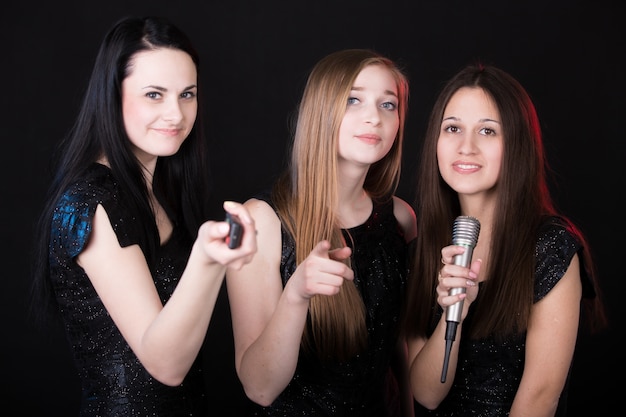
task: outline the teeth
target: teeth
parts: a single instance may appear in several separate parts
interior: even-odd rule
[[[469,165],[459,164],[458,167],[462,169],[471,169],[478,168],[478,166],[476,165]]]

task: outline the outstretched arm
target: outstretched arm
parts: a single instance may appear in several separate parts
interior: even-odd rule
[[[231,310],[235,343],[235,364],[239,378],[248,397],[262,406],[270,405],[292,379],[297,365],[301,339],[306,322],[310,298],[316,294],[332,295],[337,293],[346,279],[353,279],[352,270],[339,260],[348,258],[352,252],[346,247],[331,251],[329,243],[325,241],[319,243],[310,254],[298,267],[283,289],[280,271],[280,263],[282,246],[280,222],[273,209],[265,202],[258,200],[250,200],[246,204],[255,220],[258,229],[259,251],[252,262],[237,271],[229,269],[227,273],[227,286]]]
[[[116,325],[147,371],[158,380],[165,384],[175,386],[181,383],[196,358],[204,340],[227,265],[237,269],[251,260],[256,250],[256,243],[253,221],[242,204],[227,202],[224,207],[241,218],[244,226],[244,235],[241,248],[230,250],[224,240],[229,226],[224,222],[208,221],[201,226],[186,267],[176,288],[165,306],[161,302],[143,253],[138,245],[121,248],[106,212],[102,206],[98,206],[94,217],[91,234],[85,248],[78,257],[78,262],[85,270],[94,287]]]

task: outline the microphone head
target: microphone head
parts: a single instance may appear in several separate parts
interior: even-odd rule
[[[455,220],[453,227],[452,240],[452,244],[457,245],[475,247],[477,243],[478,237],[480,230],[480,222],[476,218],[469,216],[458,216]]]

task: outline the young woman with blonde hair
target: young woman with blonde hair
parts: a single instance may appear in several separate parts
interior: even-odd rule
[[[402,398],[411,400],[407,390],[401,398],[390,368],[399,344],[400,318],[407,272],[407,244],[416,234],[414,212],[408,204],[394,195],[399,180],[404,127],[408,96],[408,83],[405,76],[392,61],[370,50],[343,50],[324,57],[311,71],[299,108],[290,165],[269,193],[245,202],[258,228],[259,251],[252,262],[238,271],[228,271],[227,283],[234,329],[237,373],[249,398],[263,406],[257,415],[278,416],[377,416],[396,415]]]

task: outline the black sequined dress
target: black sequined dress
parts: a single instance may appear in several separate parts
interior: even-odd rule
[[[366,305],[369,345],[365,352],[345,362],[321,362],[315,357],[308,356],[301,351],[294,378],[270,407],[260,408],[256,415],[292,417],[297,416],[329,416],[380,417],[396,415],[398,403],[390,402],[389,398],[393,396],[395,387],[390,381],[390,359],[398,338],[399,322],[404,296],[407,272],[407,246],[402,230],[393,214],[393,200],[383,204],[374,204],[372,213],[364,224],[343,231],[347,244],[353,248],[352,264],[355,275],[355,283]],[[294,240],[283,228],[282,240],[281,274],[284,285],[296,269]]]
[[[93,216],[99,204],[105,208],[121,246],[125,247],[138,243],[137,220],[129,217],[124,207],[124,201],[109,169],[101,164],[94,164],[87,171],[83,179],[73,185],[64,193],[55,210],[52,223],[50,249],[51,278],[82,387],[80,417],[147,416],[169,417],[178,416],[205,416],[208,412],[201,362],[198,358],[183,383],[175,387],[166,386],[150,376],[134,354],[107,312],[85,272],[76,262],[76,257],[83,249],[92,229]],[[159,249],[158,262],[154,279],[161,300],[164,304],[171,296],[187,262],[191,247],[190,242],[182,239],[175,229],[171,239]]]
[[[464,322],[459,348],[459,355],[455,379],[448,395],[436,410],[430,411],[416,404],[416,416],[459,417],[463,416],[482,417],[502,417],[508,415],[521,379],[524,367],[525,343],[526,334],[512,336],[499,343],[492,338],[472,340],[465,334],[473,318],[471,308]],[[541,229],[535,252],[535,271],[534,302],[538,302],[549,293],[563,276],[570,264],[572,258],[581,248],[581,244],[560,219],[553,217],[546,221]],[[580,271],[584,289],[589,289],[587,276],[582,266]],[[563,402],[557,415],[563,411]],[[561,398],[566,398],[566,388]]]

